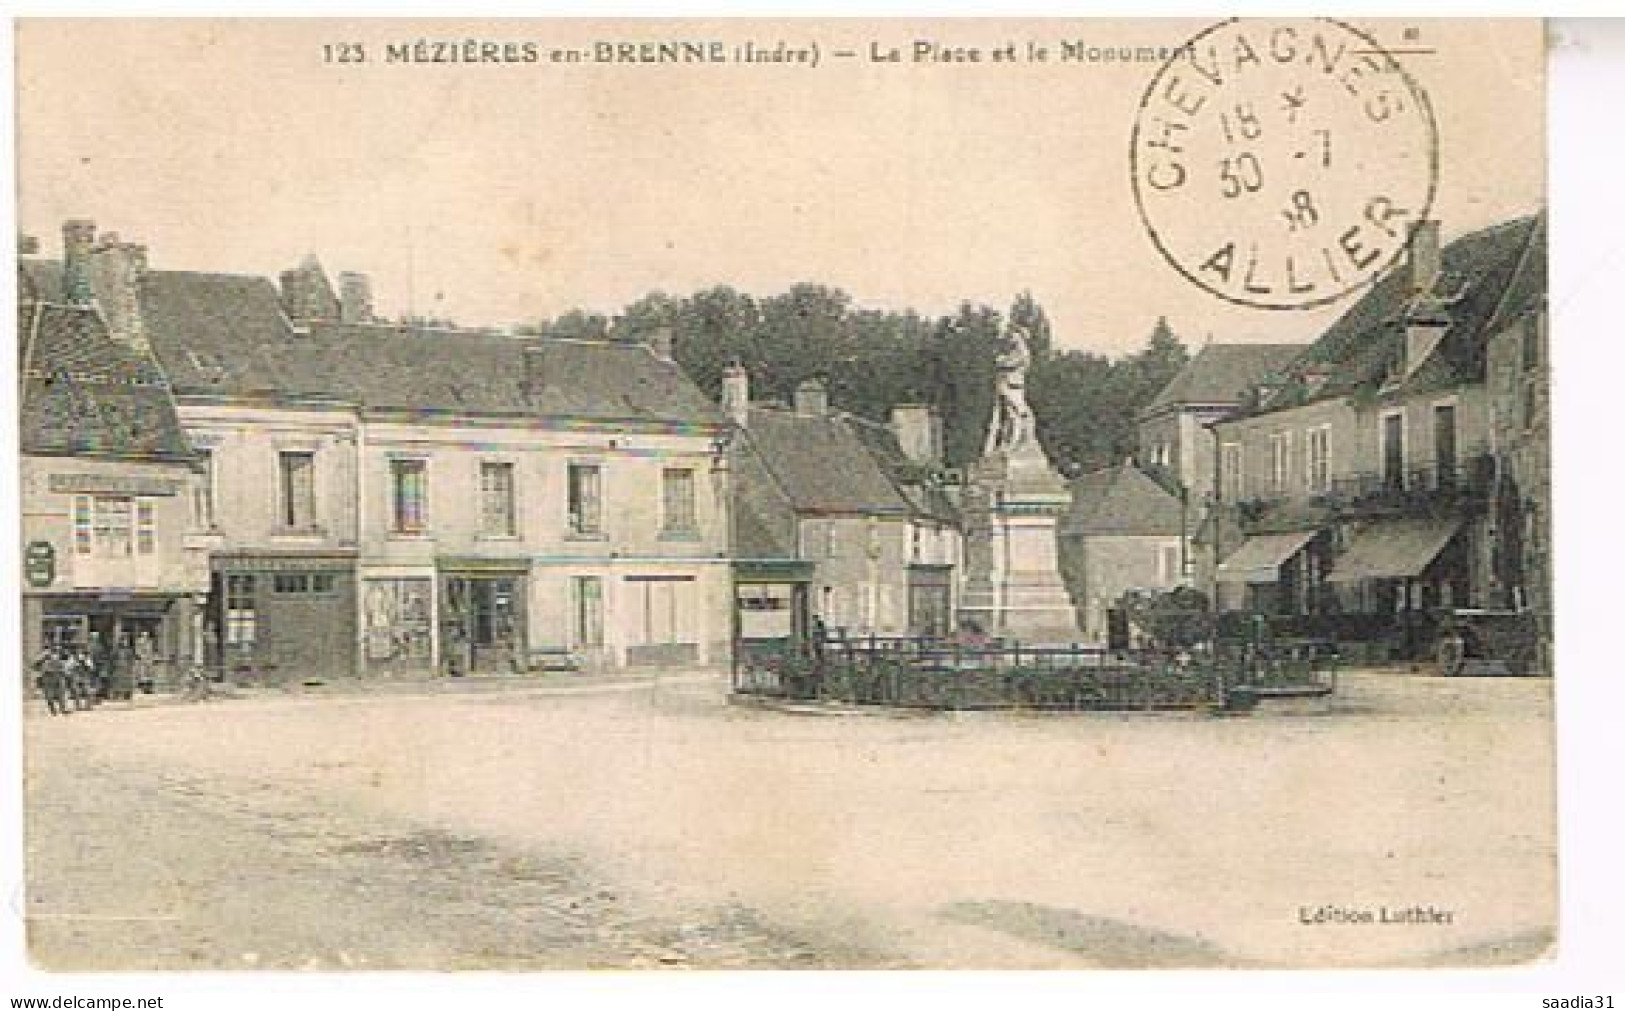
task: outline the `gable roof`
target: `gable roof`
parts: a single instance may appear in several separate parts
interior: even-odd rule
[[[1440,272],[1430,301],[1448,314],[1450,325],[1426,361],[1416,366],[1402,381],[1387,389],[1383,385],[1402,356],[1406,339],[1404,321],[1413,300],[1408,265],[1402,263],[1382,277],[1293,364],[1287,382],[1260,405],[1259,411],[1279,410],[1316,400],[1382,391],[1417,392],[1484,380],[1486,343],[1495,328],[1531,309],[1546,293],[1546,225],[1544,212],[1495,225],[1458,238],[1442,248]],[[1305,371],[1318,368],[1326,370],[1327,381],[1313,393],[1303,379]]]
[[[264,277],[206,272],[146,270],[139,291],[144,333],[178,397],[264,397],[334,401],[368,410],[414,412],[421,416],[485,414],[720,429],[724,422],[716,408],[673,362],[660,360],[642,343],[512,337],[496,332],[372,323],[313,322],[299,329],[286,317],[277,285]],[[60,265],[41,260],[32,269],[39,283],[60,285]]]
[[[1307,349],[1306,344],[1208,344],[1200,349],[1152,400],[1142,412],[1142,416],[1181,406],[1228,406],[1242,403],[1248,389],[1272,373],[1285,368]]]
[[[752,405],[742,437],[750,451],[757,453],[766,471],[798,514],[909,516],[916,511],[848,421],[840,415],[812,416],[787,409]]]
[[[1128,459],[1120,464],[1086,473],[1074,479],[1072,486],[1072,505],[1061,532],[1069,536],[1132,535],[1155,535],[1178,536],[1182,528],[1182,513],[1179,499]]]
[[[73,455],[156,462],[188,462],[194,459],[193,450],[181,427],[165,377],[151,357],[112,339],[101,316],[92,309],[32,301],[18,305],[18,320],[23,386],[20,416],[21,452],[42,455]]]

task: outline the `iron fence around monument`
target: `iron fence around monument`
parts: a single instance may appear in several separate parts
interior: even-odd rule
[[[804,652],[759,655],[736,671],[733,689],[740,697],[799,702],[941,710],[1001,709],[1131,711],[1250,708],[1263,697],[1300,694],[1326,695],[1335,690],[1336,656],[1323,642],[1215,643],[1201,650],[1175,652],[1151,649],[1116,651],[1090,645],[1028,646],[1010,641],[973,645],[953,641],[906,637],[834,639]]]

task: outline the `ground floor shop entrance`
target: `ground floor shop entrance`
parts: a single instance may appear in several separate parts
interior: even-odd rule
[[[441,625],[442,665],[449,675],[522,673],[526,664],[526,641],[524,625],[526,575],[522,572],[450,572],[442,576]]]
[[[160,690],[174,686],[192,659],[194,617],[200,602],[189,595],[161,594],[140,595],[74,594],[25,599],[27,630],[25,645],[30,663],[46,647],[85,653],[98,668],[109,673],[119,695],[141,690]]]

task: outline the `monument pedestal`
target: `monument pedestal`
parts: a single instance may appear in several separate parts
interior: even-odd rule
[[[1060,573],[1058,527],[1071,502],[1066,483],[1050,466],[1035,442],[1029,441],[1010,453],[997,453],[985,458],[972,471],[966,498],[966,577],[961,596],[961,614],[988,634],[1034,645],[1070,643],[1079,640],[1076,613]]]

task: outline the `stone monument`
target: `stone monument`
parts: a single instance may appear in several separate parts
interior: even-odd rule
[[[1026,398],[1025,379],[1032,358],[1026,336],[1020,328],[1010,328],[997,361],[997,400],[982,458],[968,471],[963,502],[965,524],[965,575],[960,609],[963,622],[974,622],[984,633],[1033,645],[1069,643],[1078,640],[1077,616],[1060,573],[1058,525],[1070,506],[1069,487],[1048,461],[1036,437],[1033,414]]]

